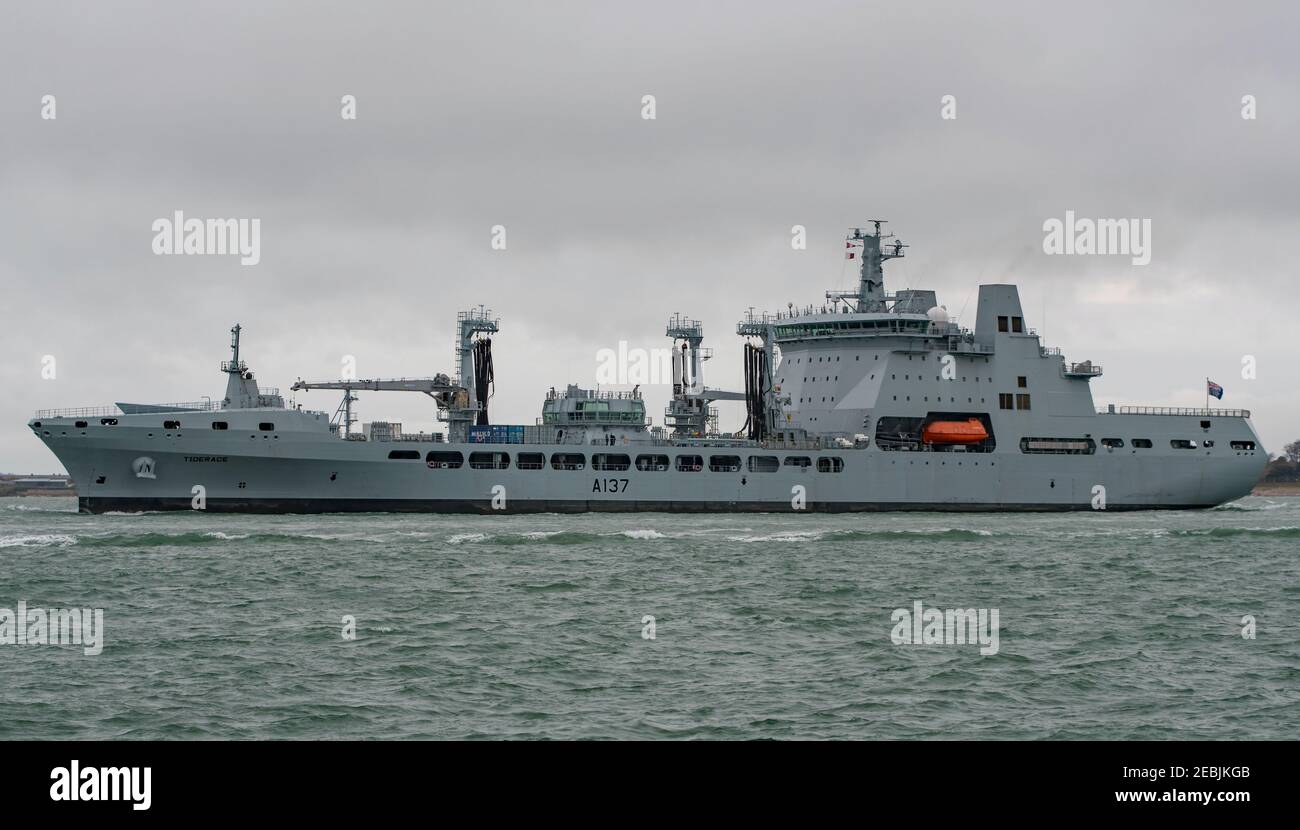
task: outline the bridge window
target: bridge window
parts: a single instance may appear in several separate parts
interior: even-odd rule
[[[603,471],[624,471],[629,469],[631,465],[631,461],[629,456],[624,454],[595,454],[592,459],[593,469]]]
[[[1027,388],[1027,376],[1018,376],[1017,380],[1017,384],[1018,388]]]
[[[802,469],[806,469],[812,466],[811,458],[802,456],[787,456],[783,462],[786,467],[796,467]]]
[[[1012,331],[1014,333],[1023,333],[1023,321],[1022,317],[1016,316],[1011,317]]]
[[[222,421],[213,421],[212,424],[212,429],[217,430],[228,430],[228,422]]]
[[[712,455],[709,460],[709,470],[715,472],[736,472],[740,471],[741,462],[739,456],[727,455]]]
[[[999,408],[1005,410],[1013,410],[1013,395],[1010,393],[999,393]]]
[[[1016,396],[1016,408],[1019,410],[1023,410],[1027,411],[1030,410],[1030,395],[1026,393],[1018,393]]]
[[[586,458],[584,454],[578,453],[554,453],[551,458],[551,465],[554,470],[567,470],[574,471],[584,469],[586,464]]]
[[[998,332],[1004,333],[1009,331],[1009,324],[1007,316],[998,316]]]
[[[667,471],[669,462],[667,455],[638,455],[636,458],[636,469],[640,471]]]
[[[1120,448],[1124,448],[1124,440],[1119,438],[1104,438],[1100,440],[1102,446],[1109,449]]]
[[[433,469],[456,469],[461,467],[464,459],[462,453],[455,451],[431,451],[426,454],[425,459],[428,466]]]
[[[843,471],[843,460],[838,457],[823,457],[818,459],[817,464],[818,472],[829,472],[838,473]]]
[[[1132,446],[1135,448],[1152,448],[1153,445],[1151,439],[1132,439]]]
[[[676,457],[676,470],[686,472],[697,472],[702,470],[703,464],[703,460],[701,456],[695,455],[680,455]]]
[[[259,430],[265,432],[269,432],[274,431],[275,427],[274,423],[270,422],[260,422],[259,425]]]
[[[776,457],[770,456],[750,456],[748,459],[748,469],[752,472],[777,472],[780,467],[780,462]]]
[[[469,459],[469,465],[471,469],[508,469],[510,462],[509,454],[502,452],[480,452],[471,452]]]
[[[529,470],[539,470],[545,468],[545,456],[541,453],[518,453],[516,461],[516,465],[518,469]]]
[[[421,454],[416,450],[393,450],[388,453],[388,459],[393,460],[419,460]]]

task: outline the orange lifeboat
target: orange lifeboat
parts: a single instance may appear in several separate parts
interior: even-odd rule
[[[988,434],[980,420],[975,418],[971,418],[961,421],[935,421],[928,424],[923,428],[922,439],[925,444],[974,444],[982,442],[988,438]]]

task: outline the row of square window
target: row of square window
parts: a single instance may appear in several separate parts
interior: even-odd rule
[[[1027,388],[1027,378],[1024,376],[1019,376],[1017,380],[1017,384],[1019,388]],[[824,382],[838,381],[838,375],[834,376],[827,376],[823,378]],[[810,382],[810,378],[806,376],[802,379],[806,383]],[[784,384],[785,380],[783,377],[778,379],[778,382]],[[960,381],[967,382],[967,376],[963,376]],[[896,374],[891,374],[891,380],[896,380]],[[905,374],[905,380],[910,380],[910,374]],[[935,376],[936,381],[942,381],[941,376]],[[815,376],[811,378],[811,382],[818,382]],[[975,376],[975,382],[980,382],[979,376]],[[874,379],[874,373],[869,376],[869,379]],[[922,376],[918,375],[918,380],[922,380]],[[992,382],[991,376],[987,381]]]
[[[1197,441],[1192,439],[1171,439],[1170,444],[1173,449],[1196,449],[1198,445]],[[1252,441],[1230,441],[1230,448],[1236,451],[1252,451],[1256,449],[1256,443]],[[1111,449],[1122,448],[1126,445],[1123,438],[1102,438],[1100,442],[1102,447]],[[1153,445],[1151,439],[1131,439],[1131,447],[1136,448],[1152,448]],[[1214,439],[1205,439],[1199,445],[1205,448],[1212,448],[1216,445]]]
[[[795,358],[790,361],[791,364],[799,364],[802,358]],[[840,356],[836,355],[834,362],[840,362]],[[923,362],[927,359],[927,355],[920,355]],[[825,357],[825,362],[829,363],[832,362],[829,357]],[[855,355],[855,361],[860,361],[860,355]],[[874,355],[874,360],[879,361],[879,355]],[[823,357],[818,357],[817,362],[823,362]],[[1018,332],[1022,330],[1018,326],[1015,330]],[[909,355],[907,359],[912,360],[913,355]],[[987,357],[983,360],[987,365],[988,359]],[[1012,318],[1018,321],[1022,318]],[[1007,318],[999,318],[1004,321]],[[811,357],[808,363],[812,363]],[[1017,326],[1021,325],[1018,322]],[[1004,331],[1006,329],[999,329]]]
[[[165,420],[162,428],[169,430],[177,430],[181,428],[181,422],[176,420]],[[261,422],[258,426],[259,431],[266,432],[272,432],[276,429],[273,422]],[[107,417],[99,419],[102,426],[118,426],[118,418]],[[212,421],[211,428],[215,430],[228,430],[228,422],[222,421]],[[74,426],[79,429],[88,427],[88,423],[84,421],[76,421]],[[41,426],[38,422],[35,426]]]
[[[804,456],[788,456],[783,461],[775,456],[755,456],[747,457],[745,465],[750,472],[776,472],[782,466],[805,469],[813,466],[812,458]],[[510,465],[510,455],[505,452],[470,452],[468,465],[473,469],[507,469]],[[591,459],[592,469],[602,471],[626,471],[633,467],[634,461],[627,454],[594,454]],[[457,451],[430,451],[424,456],[427,466],[436,469],[457,469],[465,464],[464,454]],[[584,470],[588,461],[584,453],[553,453],[549,465],[556,470]],[[712,472],[740,472],[742,467],[742,457],[733,455],[710,455],[706,467]],[[667,455],[636,455],[635,469],[644,472],[667,471],[671,462]],[[706,466],[704,457],[697,455],[677,455],[673,467],[680,472],[701,472]],[[521,452],[516,455],[516,468],[521,469],[542,469],[547,465],[544,453]],[[829,456],[816,459],[818,472],[843,472],[843,458]],[[420,452],[415,450],[391,450],[387,457],[392,460],[420,460]]]

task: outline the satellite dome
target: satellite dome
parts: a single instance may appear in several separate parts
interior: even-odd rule
[[[932,323],[942,325],[948,323],[949,316],[945,306],[935,306],[928,310],[927,315]]]

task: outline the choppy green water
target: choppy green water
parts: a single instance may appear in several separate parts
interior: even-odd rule
[[[193,514],[77,516],[70,499],[0,499],[0,607],[100,607],[105,612],[105,647],[96,657],[76,647],[0,645],[0,738],[1241,738],[1300,738],[1300,498],[1256,498],[1204,512],[1042,515],[691,516],[631,515],[476,517],[408,516],[266,517]],[[891,643],[891,611],[919,601],[938,608],[999,608],[1000,651],[983,657],[976,646],[906,646]],[[345,613],[357,617],[356,640],[341,637]],[[1258,637],[1243,640],[1240,620],[1255,616]],[[656,639],[642,639],[642,616],[655,616]]]

